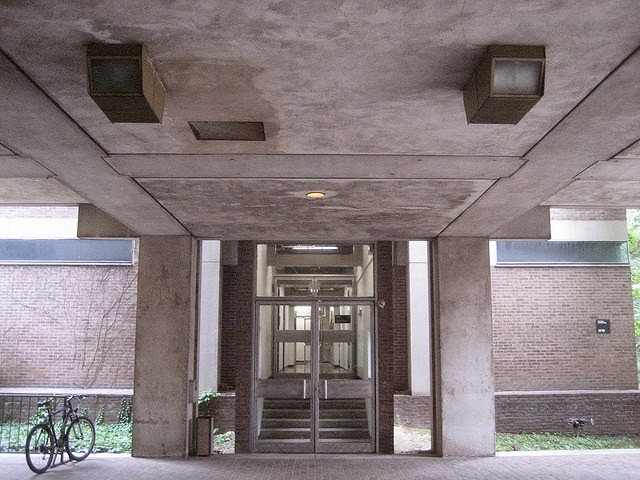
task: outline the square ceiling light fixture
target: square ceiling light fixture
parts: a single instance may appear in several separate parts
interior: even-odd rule
[[[490,46],[464,89],[464,104],[468,123],[499,124],[517,124],[544,94],[545,59],[545,46]]]
[[[90,44],[87,49],[88,87],[90,96],[103,111],[112,123],[161,123],[165,99],[165,89],[148,55],[145,47],[140,44]]]

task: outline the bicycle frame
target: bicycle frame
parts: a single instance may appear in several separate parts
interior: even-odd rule
[[[43,413],[41,409],[46,408],[45,419],[32,427],[27,437],[27,442],[25,448],[26,459],[29,467],[34,473],[42,473],[56,464],[56,458],[60,454],[60,464],[64,463],[64,455],[65,449],[69,457],[69,460],[82,461],[90,454],[95,443],[95,427],[89,418],[77,414],[78,407],[74,408],[71,402],[76,395],[69,395],[64,398],[64,404],[61,409],[55,410],[55,400],[48,400],[38,403],[39,413]],[[56,417],[59,413],[63,415],[59,427],[56,432]]]
[[[54,448],[55,448],[52,466],[56,464],[56,458],[59,453],[60,457],[60,463],[63,463],[63,457],[65,449],[65,444],[68,440],[68,427],[75,418],[77,418],[77,407],[74,411],[71,402],[74,396],[64,397],[64,405],[60,410],[52,411],[50,403],[46,405],[47,412],[46,413],[47,418],[45,422],[50,428],[54,438]],[[62,413],[62,422],[57,434],[55,426],[55,418],[58,414]]]

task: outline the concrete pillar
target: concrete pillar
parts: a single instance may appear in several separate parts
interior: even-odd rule
[[[429,263],[428,254],[429,244],[425,241],[411,241],[409,245],[409,278],[410,282],[409,293],[410,341],[410,372],[411,378],[410,387],[412,395],[419,396],[431,396],[431,371],[430,294]]]
[[[201,244],[201,261],[200,265],[199,304],[198,355],[198,391],[203,391],[207,389],[218,390],[219,386],[219,322],[220,286],[220,241],[203,240]]]
[[[196,282],[196,241],[188,236],[143,236],[140,240],[140,251],[134,375],[133,432],[132,455],[136,457],[181,457],[186,455],[189,449],[189,434],[195,397],[194,378],[194,346]]]
[[[492,332],[489,241],[483,238],[439,238],[433,242],[433,261],[435,377],[434,392],[435,417],[434,428],[434,450],[442,456],[489,456],[495,454],[495,421],[492,349]]]

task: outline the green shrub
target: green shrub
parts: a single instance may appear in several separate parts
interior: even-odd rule
[[[99,410],[95,418],[95,425],[103,425],[105,420],[105,408],[103,404],[102,406],[100,406]]]
[[[129,453],[131,450],[132,436],[132,424],[110,424],[106,425],[96,425],[96,440],[93,452],[112,453]]]
[[[198,398],[198,409],[199,415],[203,416],[212,415],[213,407],[215,399],[221,396],[220,393],[211,389],[207,389],[199,393]]]
[[[127,425],[132,423],[132,400],[128,397],[124,397],[121,401],[120,406],[117,417],[118,424],[123,425]]]

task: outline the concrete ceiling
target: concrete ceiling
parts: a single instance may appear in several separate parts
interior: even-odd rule
[[[0,3],[0,204],[91,203],[141,234],[187,235],[226,239],[327,239],[432,238],[438,236],[489,236],[539,206],[640,207],[640,3],[636,0],[591,1],[504,0],[400,2],[382,1],[306,2],[136,1],[67,2],[43,1]],[[461,91],[486,47],[491,44],[546,45],[547,73],[544,98],[516,125],[467,125]],[[85,48],[90,42],[133,42],[145,44],[168,93],[162,124],[112,124],[87,94]],[[267,138],[265,142],[197,141],[186,122],[191,121],[263,121]],[[303,196],[305,190],[327,190],[330,197],[312,202]]]

